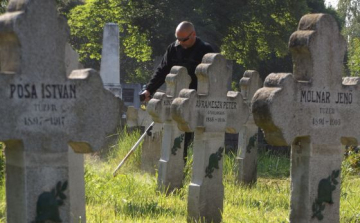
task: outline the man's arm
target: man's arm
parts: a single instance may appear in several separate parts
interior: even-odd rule
[[[171,53],[172,45],[170,45],[164,55],[161,62],[158,66],[152,77],[148,83],[145,90],[141,93],[145,96],[145,101],[149,101],[151,97],[156,91],[165,81],[166,75],[170,72],[172,65],[171,57]]]

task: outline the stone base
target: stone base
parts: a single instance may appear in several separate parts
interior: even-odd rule
[[[238,155],[236,159],[237,169],[238,170],[237,175],[237,182],[245,184],[254,184],[257,180],[257,171],[258,149],[258,145],[257,141],[258,137],[258,127],[254,124],[252,125],[246,125],[239,134],[239,146]]]
[[[341,182],[340,174],[341,170],[341,164],[343,156],[343,151],[341,145],[317,145],[311,144],[309,138],[303,137],[305,138],[299,138],[293,143],[292,148],[291,184],[291,203],[290,222],[316,222],[339,223],[340,194]]]
[[[157,169],[158,169],[158,164],[160,157],[161,146],[162,136],[162,132],[160,131],[158,132],[153,132],[151,136],[145,136],[142,146],[141,161],[141,170],[142,170],[149,173],[154,175],[155,174]]]
[[[203,219],[203,222],[209,222],[217,223],[221,222],[222,217],[221,214],[223,210],[224,188],[222,181],[223,160],[224,144],[224,133],[204,133],[201,129],[197,129],[194,138],[193,173],[190,186],[189,185],[188,206],[188,221]]]
[[[6,183],[7,213],[7,222],[11,223],[28,222],[44,222],[52,220],[54,222],[67,222],[72,223],[79,222],[79,216],[81,216],[82,222],[86,222],[85,213],[85,198],[83,154],[74,154],[71,150],[62,152],[52,153],[47,153],[43,151],[35,152],[29,152],[25,151],[21,141],[5,141],[6,147],[5,151],[6,157]]]
[[[178,130],[178,129],[175,123],[165,123],[163,127],[163,137],[162,144],[161,157],[159,162],[158,181],[158,186],[161,191],[165,191],[170,192],[176,189],[181,188],[184,175],[184,161],[183,157],[184,149],[185,133]]]

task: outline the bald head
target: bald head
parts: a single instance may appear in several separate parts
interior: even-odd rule
[[[196,40],[196,34],[194,26],[191,22],[186,21],[182,21],[177,27],[175,32],[175,36],[177,40],[177,43],[183,47],[185,49],[192,47],[195,44]]]
[[[177,25],[176,32],[186,32],[191,33],[189,32],[195,31],[194,25],[190,22],[186,21],[181,22],[178,26]]]

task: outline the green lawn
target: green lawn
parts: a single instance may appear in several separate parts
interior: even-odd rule
[[[106,157],[100,157],[96,155],[86,155],[85,168],[87,222],[92,223],[126,222],[133,223],[145,222],[150,223],[167,223],[186,222],[187,194],[191,171],[191,154],[188,155],[190,161],[185,169],[186,175],[183,188],[167,196],[157,191],[157,177],[140,171],[140,149],[135,152],[125,165],[121,168],[118,176],[114,178],[111,173],[139,136],[139,132],[128,136],[122,136],[118,146],[108,153]],[[234,155],[224,155],[224,179],[225,193],[223,223],[241,222],[248,223],[289,222],[290,196],[290,181],[289,177],[290,161],[286,156],[276,156],[269,153],[260,153],[258,171],[258,181],[253,187],[235,184]],[[344,161],[342,174],[341,211],[341,223],[360,222],[360,176],[350,167],[348,162]],[[0,193],[0,222],[6,222],[5,211],[6,207],[4,183],[2,182]]]
[[[86,182],[87,216],[88,222],[142,222],[165,223],[186,222],[187,194],[190,172],[191,158],[186,170],[185,187],[167,196],[157,191],[157,177],[139,171],[140,149],[136,152],[129,162],[120,170],[120,174],[116,178],[112,178],[112,172],[139,135],[132,135],[132,138],[127,137],[119,142],[119,149],[112,151],[107,159],[95,159],[93,155],[86,158]],[[257,183],[251,187],[235,184],[234,164],[235,160],[233,155],[224,155],[224,179],[225,193],[223,223],[242,222],[247,223],[252,222],[257,223],[264,222],[289,222],[290,200],[290,159],[284,156],[276,156],[269,153],[261,153],[259,159],[258,173],[259,177]],[[360,222],[360,177],[353,174],[347,168],[343,168],[343,178],[341,198],[341,222],[345,223],[354,222]],[[344,166],[347,167],[348,163],[344,162]]]

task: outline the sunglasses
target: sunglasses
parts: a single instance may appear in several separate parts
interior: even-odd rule
[[[190,35],[191,36],[193,32],[192,32],[185,38],[178,38],[176,39],[180,42],[185,42],[190,39]]]

